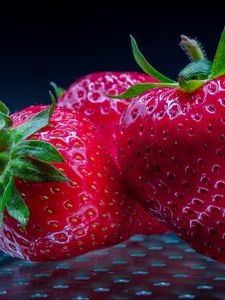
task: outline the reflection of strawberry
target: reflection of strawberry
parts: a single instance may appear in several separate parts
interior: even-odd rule
[[[132,85],[143,82],[156,82],[156,80],[149,76],[133,72],[101,72],[87,75],[74,83],[64,92],[58,101],[58,106],[62,107],[71,108],[76,111],[82,112],[92,120],[96,126],[100,128],[107,146],[108,151],[112,153],[115,161],[117,164],[116,145],[116,132],[117,124],[123,111],[124,111],[129,104],[130,100],[109,98],[106,94],[115,94],[123,92]],[[142,226],[137,226],[138,223],[135,223],[131,233],[164,233],[167,229],[161,224],[160,224],[146,213],[140,206],[137,210],[138,212],[137,218],[142,219]],[[62,93],[62,90],[55,86],[56,92]]]
[[[106,152],[102,138],[91,122],[81,114],[74,114],[71,110],[60,108],[55,109],[49,124],[43,124],[40,115],[47,110],[45,106],[33,106],[12,115],[13,125],[13,130],[9,127],[1,130],[1,138],[4,134],[9,139],[1,140],[1,167],[5,161],[15,183],[16,196],[8,200],[0,229],[0,246],[2,250],[14,256],[35,261],[58,260],[81,254],[91,250],[114,245],[126,239],[136,230],[142,226],[142,215],[137,213],[138,204],[127,197],[120,177],[110,155]],[[31,122],[33,116],[42,130],[34,131],[35,122]],[[43,155],[42,146],[40,141],[49,143],[44,145],[46,150]],[[43,160],[58,161],[47,165]],[[9,117],[5,115],[4,122],[11,122]],[[10,148],[10,161],[7,155]],[[26,138],[21,142],[21,135]],[[30,214],[27,226],[28,213],[28,209]],[[65,182],[67,176],[71,181]],[[58,154],[52,146],[59,150]],[[3,199],[9,191],[5,191]],[[18,196],[20,200],[20,208],[18,204]],[[15,144],[10,143],[14,138]],[[5,175],[7,170],[3,168]],[[26,129],[30,130],[28,135]]]
[[[134,187],[140,200],[147,210],[163,221],[181,237],[188,242],[198,251],[221,261],[225,262],[225,206],[224,202],[225,194],[225,63],[225,32],[224,30],[213,64],[201,58],[188,65],[179,75],[179,83],[168,81],[156,85],[149,84],[132,88],[119,97],[133,96],[141,90],[145,92],[136,97],[125,113],[121,121],[118,141],[119,145],[119,161],[124,174],[132,187]],[[133,47],[139,57],[136,45],[133,39]],[[158,74],[159,80],[162,74]]]
[[[58,106],[69,108],[71,108],[76,111],[82,112],[92,120],[96,126],[100,127],[109,149],[115,156],[116,150],[115,143],[116,145],[116,127],[122,113],[126,108],[130,101],[123,99],[116,100],[108,97],[107,94],[118,94],[123,92],[133,85],[143,82],[156,82],[156,80],[147,75],[133,72],[101,72],[90,74],[73,83],[61,96],[58,101]]]

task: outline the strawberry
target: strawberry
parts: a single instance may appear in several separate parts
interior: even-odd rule
[[[107,94],[115,94],[123,92],[131,86],[138,83],[145,82],[158,82],[154,78],[147,75],[133,72],[101,72],[90,74],[82,78],[75,82],[65,91],[53,84],[57,95],[59,97],[57,105],[61,107],[71,108],[75,111],[81,112],[88,116],[101,131],[104,136],[105,141],[107,145],[107,148],[111,153],[117,165],[116,132],[117,124],[123,112],[129,104],[130,100],[124,99],[113,99],[107,96]],[[168,229],[161,224],[160,224],[146,213],[140,205],[138,209],[139,212],[137,217],[141,219],[142,217],[142,226],[133,226],[133,234],[140,233],[144,234],[163,233]]]
[[[94,124],[100,128],[105,138],[109,150],[116,159],[116,127],[122,113],[126,108],[129,102],[127,99],[113,99],[107,96],[107,94],[115,95],[123,92],[133,85],[144,82],[157,82],[154,78],[147,75],[133,72],[100,72],[90,74],[76,81],[64,92],[56,88],[58,95],[61,95],[58,101],[57,105],[61,107],[71,108],[76,111],[82,112],[91,119]]]
[[[142,225],[144,218],[141,213],[137,214],[140,210],[139,205],[127,196],[124,185],[116,167],[111,157],[105,148],[103,139],[98,131],[86,117],[79,113],[74,114],[71,110],[63,108],[50,108],[43,106],[31,106],[9,117],[7,108],[0,102],[0,128],[1,132],[0,149],[0,179],[1,183],[0,196],[0,210],[3,224],[0,228],[0,248],[5,252],[13,256],[34,261],[42,261],[59,260],[82,254],[88,251],[114,245],[126,239]]]
[[[193,44],[192,40],[182,37],[182,43],[189,53],[193,61],[179,73],[178,84],[159,73],[155,77],[163,82],[156,84],[148,83],[132,87],[118,97],[137,97],[130,103],[121,120],[118,135],[119,162],[124,175],[131,186],[135,188],[136,195],[142,205],[153,215],[163,222],[198,251],[219,261],[225,262],[225,223],[224,219],[225,211],[225,107],[225,31],[224,31],[212,65],[206,58],[200,47]],[[140,52],[134,39],[132,37],[132,43],[135,59],[152,75],[153,67],[146,62]]]

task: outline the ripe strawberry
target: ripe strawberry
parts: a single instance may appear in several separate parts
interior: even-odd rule
[[[131,100],[121,99],[113,99],[107,96],[107,94],[115,94],[123,92],[131,86],[138,83],[145,82],[158,82],[154,78],[147,75],[133,72],[101,72],[90,74],[80,79],[74,83],[65,91],[54,86],[57,93],[60,97],[58,100],[58,106],[62,107],[71,108],[76,111],[82,112],[92,120],[96,126],[98,126],[104,136],[105,141],[107,145],[107,149],[111,152],[116,163],[117,163],[116,132],[117,125],[121,115],[128,105]],[[148,215],[140,205],[137,209],[138,213],[137,218],[142,219],[141,226],[134,225],[132,229],[133,234],[140,233],[144,234],[163,233],[168,230],[167,228]]]
[[[101,72],[90,74],[74,82],[61,96],[58,100],[57,105],[61,107],[72,108],[73,110],[81,112],[88,116],[93,123],[101,129],[110,152],[116,157],[116,128],[121,115],[130,101],[125,99],[113,99],[107,96],[107,94],[114,95],[122,93],[132,85],[145,82],[157,82],[155,79],[147,75],[133,72]]]
[[[194,55],[190,54],[194,61],[187,66],[179,75],[179,83],[175,83],[166,78],[162,79],[161,74],[156,77],[164,82],[157,84],[145,84],[133,87],[119,97],[132,97],[139,94],[133,101],[125,112],[120,123],[120,130],[118,134],[119,161],[124,174],[130,185],[135,188],[135,192],[143,206],[156,217],[165,223],[183,239],[191,244],[194,249],[217,260],[225,262],[225,206],[224,201],[225,195],[225,85],[225,31],[224,31],[212,65],[204,58],[194,60]],[[132,41],[136,59],[141,57],[134,39]],[[201,49],[194,48],[195,53]],[[144,62],[139,59],[140,66]]]
[[[0,248],[7,253],[17,257],[35,261],[59,260],[82,254],[88,251],[114,245],[126,239],[142,225],[143,219],[142,214],[136,211],[141,209],[136,202],[128,198],[118,171],[111,157],[106,150],[101,136],[90,121],[80,113],[74,114],[71,110],[60,108],[55,109],[49,122],[49,115],[53,111],[43,106],[32,106],[9,117],[5,106],[0,102],[1,140],[0,157],[1,183],[0,206],[3,220],[0,229]],[[3,191],[3,185],[7,187]]]

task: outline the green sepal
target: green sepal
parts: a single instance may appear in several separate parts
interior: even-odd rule
[[[222,33],[221,37],[213,62],[211,74],[210,79],[213,79],[217,77],[225,74],[225,28]]]
[[[3,212],[0,212],[0,226],[2,226],[4,214]]]
[[[211,72],[212,63],[210,61],[206,60],[198,60],[188,64],[179,74],[178,77],[183,79],[184,80],[188,80],[197,78],[206,79],[207,79]]]
[[[7,163],[8,157],[7,153],[3,152],[0,152],[0,173],[1,175],[3,171],[4,171],[6,163]]]
[[[121,94],[117,95],[106,95],[112,98],[121,99],[128,99],[136,97],[145,92],[154,88],[169,87],[173,88],[177,88],[179,85],[176,83],[142,83],[130,87],[128,90]]]
[[[55,162],[59,163],[66,162],[55,147],[49,143],[36,140],[26,140],[26,138],[37,132],[49,124],[52,115],[56,105],[56,100],[52,93],[49,93],[53,104],[48,108],[38,113],[26,122],[16,128],[10,128],[13,124],[13,123],[9,116],[9,112],[5,105],[0,102],[0,226],[3,220],[4,208],[6,208],[10,216],[17,220],[21,225],[25,227],[29,218],[29,210],[17,190],[14,184],[14,177],[29,182],[68,182],[70,180],[51,164]]]
[[[55,99],[52,99],[52,105],[47,109],[40,112],[26,122],[11,131],[14,133],[15,140],[13,141],[18,142],[25,139],[41,129],[45,127],[49,124],[50,120],[50,118],[54,110],[55,106]]]
[[[0,205],[0,213],[2,213],[4,209],[12,194],[13,187],[14,183],[13,176],[11,176],[7,183],[2,196],[1,198]]]
[[[0,112],[0,129],[11,127],[13,123],[10,117],[7,117],[9,116],[1,111]]]
[[[23,199],[22,199],[15,186],[13,184],[11,196],[9,200],[6,205],[6,207],[8,214],[20,223],[22,227],[25,227],[27,225],[29,218],[29,210]]]
[[[43,161],[50,162],[65,162],[64,158],[61,155],[55,147],[48,143],[43,141],[35,140],[26,140],[16,145],[13,150],[12,157],[21,156],[31,156]]]
[[[9,110],[5,104],[1,101],[0,102],[0,112],[1,112],[6,115],[9,116]]]
[[[28,208],[21,197],[20,196],[15,186],[13,177],[12,175],[9,179],[0,202],[0,225],[2,224],[3,218],[3,212],[5,208],[6,208],[10,216],[11,216],[19,222],[22,226],[26,226],[27,223],[29,218],[29,212]]]
[[[46,162],[28,156],[24,158],[20,157],[16,158],[11,161],[11,167],[10,169],[16,177],[29,182],[67,182],[70,180],[65,176],[56,168],[50,164]]]
[[[179,89],[180,89],[185,92],[190,93],[191,93],[198,89],[204,85],[206,81],[204,80],[189,80],[187,81],[180,77],[179,79],[178,77],[179,85]]]
[[[50,97],[52,103],[50,107],[49,117],[49,121],[50,123],[50,118],[54,112],[56,105],[56,99],[54,95],[53,95],[51,91],[49,91]]]
[[[151,66],[140,51],[136,42],[136,41],[132,35],[130,35],[133,54],[133,55],[137,63],[141,68],[144,72],[158,80],[164,83],[173,83],[174,81],[160,73],[153,67]]]
[[[62,95],[65,90],[66,89],[64,89],[56,84],[57,83],[51,82],[50,83],[50,84],[53,88],[56,95],[56,98],[59,99]]]
[[[50,109],[48,109],[42,111],[18,127],[12,130],[15,134],[15,142],[18,142],[25,139],[46,126],[50,123],[49,122]]]
[[[9,147],[11,142],[11,138],[10,134],[8,130],[0,130],[0,153],[5,150]]]

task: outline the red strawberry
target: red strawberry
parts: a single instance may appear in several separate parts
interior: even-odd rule
[[[71,85],[61,96],[58,101],[58,106],[62,107],[71,108],[76,111],[82,112],[92,120],[96,126],[98,126],[104,136],[105,141],[107,145],[107,149],[112,153],[114,159],[117,164],[116,133],[117,124],[123,112],[129,104],[130,100],[122,99],[113,99],[107,96],[107,94],[115,94],[123,92],[131,86],[143,82],[158,82],[154,78],[147,75],[133,72],[101,72],[90,74],[80,79]],[[160,224],[146,213],[140,206],[139,208],[138,218],[142,219],[142,226],[133,226],[133,233],[162,233],[168,230],[161,224]],[[61,93],[62,89],[58,92]]]
[[[136,97],[125,112],[121,121],[118,140],[119,144],[119,161],[124,174],[130,185],[135,188],[136,194],[145,208],[160,220],[164,222],[183,239],[191,244],[198,251],[217,260],[225,262],[225,162],[225,32],[224,30],[212,67],[210,63],[204,59],[197,59],[186,67],[179,75],[179,83],[174,83],[167,79],[163,83],[154,85],[143,85],[141,90],[146,92]],[[140,84],[137,92],[135,86],[119,97],[133,96],[141,91]],[[133,48],[137,51],[135,55],[139,56],[137,45],[133,39]],[[159,80],[162,74],[157,74]]]
[[[74,82],[62,95],[59,99],[57,105],[61,107],[71,108],[76,111],[82,112],[92,120],[96,126],[100,127],[103,134],[109,150],[116,158],[116,128],[121,115],[130,101],[125,99],[113,99],[107,96],[107,94],[114,95],[119,94],[127,90],[132,85],[145,82],[157,82],[155,79],[147,75],[133,72],[101,72],[90,74]]]
[[[0,166],[0,180],[7,187],[3,192],[1,188],[1,212],[5,206],[2,224],[0,228],[0,248],[7,253],[17,257],[35,261],[59,260],[82,254],[88,251],[114,245],[128,238],[138,227],[143,227],[142,223],[146,215],[143,218],[138,204],[127,197],[122,181],[111,157],[106,150],[101,136],[90,121],[80,113],[74,114],[71,110],[60,108],[55,109],[48,125],[48,118],[51,111],[44,106],[32,106],[22,111],[12,115],[13,130],[10,126],[11,120],[7,115],[5,106],[0,102],[1,139]],[[15,181],[10,198],[9,195],[10,185]],[[49,164],[43,161],[56,161]],[[9,170],[11,179],[7,178]],[[28,209],[30,213],[28,222]],[[4,135],[8,139],[3,139]]]

